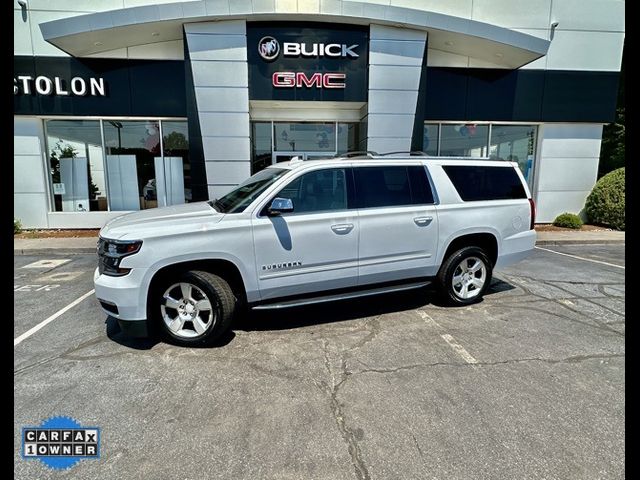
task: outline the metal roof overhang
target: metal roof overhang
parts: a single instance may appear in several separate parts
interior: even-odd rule
[[[200,0],[194,1],[135,7],[99,12],[41,23],[40,28],[45,40],[74,57],[82,57],[121,48],[183,39],[183,24],[189,23],[243,19],[249,21],[310,21],[361,25],[376,24],[427,31],[429,48],[482,60],[503,68],[515,69],[546,55],[550,41],[502,27],[467,19],[420,10],[352,1],[334,0],[328,12],[281,12],[274,7],[275,2],[235,2],[231,0]]]

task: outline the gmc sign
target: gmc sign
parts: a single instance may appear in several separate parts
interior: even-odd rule
[[[298,88],[305,87],[312,88],[315,86],[316,88],[339,89],[344,89],[346,86],[344,82],[346,75],[343,73],[314,73],[309,76],[303,72],[275,72],[272,76],[272,82],[274,87],[289,88]]]

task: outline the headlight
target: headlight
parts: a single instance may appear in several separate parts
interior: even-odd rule
[[[111,276],[122,276],[128,274],[130,269],[120,267],[121,260],[125,257],[135,254],[140,250],[142,243],[140,240],[132,241],[108,240],[100,238],[98,242],[97,248],[99,259],[99,273]]]

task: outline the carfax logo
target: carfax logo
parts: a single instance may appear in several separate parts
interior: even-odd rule
[[[89,458],[96,459],[100,457],[100,429],[96,427],[83,427],[79,422],[69,417],[56,416],[43,421],[41,425],[36,427],[22,427],[22,458],[27,459],[39,459],[48,467],[56,469],[66,469],[72,467],[82,459]]]

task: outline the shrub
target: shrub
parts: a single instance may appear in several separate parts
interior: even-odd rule
[[[585,209],[589,221],[593,223],[607,225],[613,228],[621,230],[625,230],[625,168],[623,167],[609,173],[601,178],[596,184],[586,201]]]
[[[14,218],[14,234],[17,234],[21,232],[22,228],[22,226],[20,220]]]
[[[566,212],[557,216],[553,222],[553,225],[559,227],[575,229],[579,229],[582,227],[583,223],[579,216],[575,214]]]

